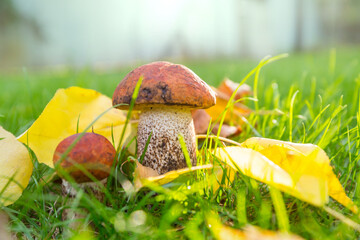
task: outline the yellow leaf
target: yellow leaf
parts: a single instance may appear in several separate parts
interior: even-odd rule
[[[148,167],[144,166],[137,161],[136,162],[136,167],[134,173],[134,181],[135,189],[138,190],[143,187],[148,186],[154,183],[159,185],[163,185],[173,181],[182,176],[188,175],[198,170],[204,169],[208,170],[207,178],[204,180],[203,184],[199,184],[200,188],[204,188],[211,187],[212,191],[215,192],[221,186],[225,188],[229,187],[235,178],[236,172],[231,168],[226,165],[222,166],[210,164],[193,167],[191,169],[189,168],[180,169],[168,172],[164,174],[160,175],[154,170]]]
[[[296,235],[288,233],[269,231],[271,230],[266,230],[250,225],[245,226],[243,229],[236,229],[222,224],[218,216],[214,212],[210,212],[206,214],[206,219],[207,225],[214,237],[219,240],[225,240],[229,239],[238,240],[260,240],[258,239],[265,240],[299,240],[304,239]]]
[[[20,197],[23,190],[27,186],[31,176],[33,168],[33,165],[28,151],[26,147],[21,143],[10,133],[0,127],[0,167],[0,192],[3,192],[0,195],[0,203],[6,206],[11,204],[17,200]]]
[[[215,165],[218,163],[214,163],[214,165],[213,171],[209,173],[211,174],[212,173],[213,174],[208,177],[209,186],[212,186],[213,193],[221,187],[225,189],[230,188],[236,176],[237,171],[230,167],[226,164],[220,165]]]
[[[239,103],[234,103],[232,107],[228,109],[228,110],[225,117],[225,122],[227,123],[231,123],[235,125],[243,125],[243,117],[248,115],[253,111],[244,105]],[[205,110],[211,117],[213,121],[217,120],[222,114],[227,105],[230,98],[223,93],[219,91],[214,88],[212,88],[216,93],[216,104],[213,106]]]
[[[303,176],[297,181],[293,180],[291,173],[289,173],[263,155],[261,153],[251,149],[239,147],[226,147],[224,148],[219,148],[216,152],[216,156],[218,157],[229,165],[234,169],[240,171],[245,175],[265,183],[276,187],[281,190],[320,207],[327,202],[327,195],[325,186],[326,182],[311,176]]]
[[[136,189],[140,189],[140,188],[145,186],[150,183],[155,183],[161,185],[171,182],[178,178],[178,177],[183,176],[186,174],[192,173],[198,170],[203,169],[208,169],[213,168],[213,164],[210,164],[188,168],[180,169],[171,171],[164,174],[160,175],[154,170],[148,167],[141,165],[137,160],[136,162],[136,167],[134,173],[134,180]]]
[[[111,99],[94,90],[85,89],[78,87],[72,87],[65,89],[59,89],[51,100],[47,105],[39,117],[27,131],[19,137],[19,141],[28,145],[34,152],[40,163],[44,163],[53,168],[53,154],[58,143],[67,137],[77,132],[81,132],[103,112],[112,107],[112,103]],[[93,131],[106,137],[112,143],[112,130],[116,147],[117,147],[126,117],[125,112],[113,108],[100,117],[93,125]],[[126,130],[125,139],[130,135],[130,125]],[[92,131],[91,127],[88,131]]]
[[[135,161],[136,165],[134,172],[134,180],[135,188],[137,189],[141,189],[139,188],[143,187],[143,180],[151,177],[158,176],[160,175],[156,171],[149,167],[144,166],[137,161]]]
[[[301,144],[263,138],[258,138],[254,137],[247,140],[242,144],[245,147],[251,148],[258,151],[290,174],[296,183],[303,181],[303,187],[313,188],[314,184],[319,183],[322,181],[326,187],[325,192],[334,199],[355,213],[357,213],[358,209],[346,194],[330,165],[330,160],[324,151],[318,146],[311,144]],[[303,200],[313,203],[314,202],[304,199]]]

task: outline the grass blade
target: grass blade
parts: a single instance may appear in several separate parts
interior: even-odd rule
[[[281,231],[288,232],[290,231],[290,226],[289,221],[286,210],[285,206],[281,192],[277,189],[273,187],[269,187],[270,191],[271,198],[274,206],[277,219],[278,223],[278,226]]]

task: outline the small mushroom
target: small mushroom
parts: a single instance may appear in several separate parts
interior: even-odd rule
[[[130,104],[131,100],[136,84],[142,75],[143,79],[135,104],[134,109],[142,111],[139,118],[137,142],[138,146],[137,153],[140,157],[145,149],[147,141],[151,133],[151,137],[144,157],[143,164],[155,170],[160,174],[173,170],[184,168],[187,166],[178,138],[179,133],[183,135],[192,165],[196,165],[196,143],[194,125],[191,114],[191,109],[200,108],[207,108],[213,106],[216,100],[214,91],[202,80],[193,72],[185,66],[166,62],[154,62],[139,67],[127,74],[117,87],[113,96],[113,105],[124,104]],[[117,108],[125,110],[128,109],[129,105],[121,105]]]
[[[59,164],[58,162],[62,156],[79,135],[80,134],[75,134],[68,137],[61,141],[57,147],[54,154],[53,160],[55,167],[58,163],[61,169],[69,174],[79,185],[79,187],[96,186],[96,184],[89,178],[87,174],[76,166],[77,164],[85,169],[96,179],[100,181],[106,179],[109,175],[115,157],[116,151],[112,144],[103,136],[95,133],[85,133]],[[64,191],[69,194],[73,194],[74,190],[69,188],[70,184],[65,180],[63,178],[63,183]],[[61,171],[58,171],[59,175],[62,176]]]
[[[75,140],[78,138],[79,134],[71,135],[60,142],[55,151],[53,158],[54,165],[60,177],[62,177],[62,187],[63,195],[73,198],[77,195],[76,189],[72,187],[70,183],[64,179],[63,173],[65,172],[71,176],[78,185],[78,187],[89,193],[92,193],[99,201],[103,201],[104,194],[98,182],[93,182],[91,178],[82,170],[79,167],[83,168],[102,184],[106,184],[106,180],[110,173],[111,168],[116,155],[116,151],[112,144],[103,136],[95,133],[85,133],[65,157],[62,160],[62,157]],[[84,218],[84,211],[74,211],[70,209],[65,209],[62,216],[64,220],[72,220]],[[82,224],[75,222],[68,227],[75,230]]]

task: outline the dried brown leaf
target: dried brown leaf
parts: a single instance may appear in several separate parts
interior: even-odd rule
[[[242,84],[238,89],[239,84],[240,83],[236,83],[231,80],[227,78],[225,78],[222,82],[218,88],[219,91],[224,93],[225,94],[229,97],[231,97],[231,96],[236,89],[237,88],[238,88],[235,97],[236,100],[240,99],[244,97],[252,95],[252,91],[250,86],[246,84]]]

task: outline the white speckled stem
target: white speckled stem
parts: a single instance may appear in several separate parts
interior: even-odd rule
[[[84,209],[78,209],[66,208],[65,210],[64,208],[62,215],[62,219],[65,221],[71,220],[68,226],[68,229],[77,230],[78,230],[83,226],[82,220],[85,219],[86,215],[86,210]],[[90,193],[90,192],[101,202],[103,202],[104,197],[104,193],[99,185],[98,186],[99,183],[105,186],[107,182],[107,178],[105,178],[98,183],[92,182],[80,183],[79,182],[78,187],[86,192]],[[70,197],[69,201],[73,201],[77,194],[77,190],[73,187],[71,185],[67,180],[62,179],[62,192],[63,196],[68,196]]]
[[[98,182],[92,182],[78,183],[78,187],[86,192],[94,194],[95,197],[100,201],[102,201],[104,197],[104,193],[99,185],[100,184],[105,186],[107,182],[107,178],[104,179]],[[67,181],[63,179],[62,180],[62,189],[63,195],[67,195],[75,198],[77,194],[77,190],[71,186],[71,184]]]
[[[142,155],[148,138],[152,131],[152,135],[142,164],[155,170],[160,174],[166,173],[166,172],[187,167],[186,161],[177,136],[181,133],[184,137],[191,161],[192,165],[196,165],[196,143],[194,126],[190,110],[189,108],[173,106],[155,106],[151,107],[148,107],[142,110],[138,127],[138,138],[137,136],[138,148],[137,153],[139,158]]]

